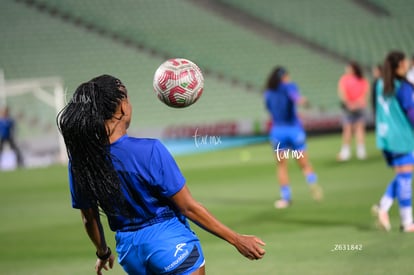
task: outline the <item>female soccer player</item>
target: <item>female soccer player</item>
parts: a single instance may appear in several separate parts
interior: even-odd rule
[[[300,95],[298,88],[295,83],[290,81],[290,77],[286,69],[282,67],[276,67],[268,77],[265,94],[264,93],[266,107],[272,119],[272,127],[270,131],[270,139],[275,153],[276,161],[278,165],[277,175],[280,186],[280,194],[281,198],[275,202],[275,208],[280,209],[287,208],[291,203],[292,199],[288,173],[288,159],[292,157],[296,159],[304,174],[309,185],[313,198],[318,201],[322,199],[322,189],[317,183],[317,177],[308,159],[308,155],[306,151],[306,134],[297,114],[296,105],[303,105],[307,104],[306,98]]]
[[[264,256],[263,241],[254,236],[241,235],[231,230],[216,219],[200,204],[191,195],[184,178],[172,156],[158,140],[128,137],[127,130],[131,120],[132,110],[125,85],[117,78],[107,75],[102,75],[80,85],[75,92],[72,99],[58,116],[58,125],[67,147],[69,161],[69,181],[73,207],[80,209],[83,222],[88,235],[95,246],[97,259],[95,267],[97,275],[102,274],[102,269],[113,268],[114,256],[106,243],[99,213],[99,207],[106,214],[111,230],[116,231],[116,248],[119,262],[128,274],[205,274],[204,258],[198,237],[192,232],[186,218],[191,220],[204,229],[232,244],[241,254],[250,259],[260,259]]]
[[[391,229],[388,212],[392,205],[395,198],[398,200],[401,220],[401,230],[404,232],[414,232],[413,218],[412,213],[412,175],[414,168],[414,135],[413,131],[414,121],[414,87],[405,78],[408,67],[408,61],[405,57],[404,53],[397,51],[392,51],[387,56],[384,63],[383,72],[383,80],[378,83],[376,89],[376,133],[377,145],[383,152],[388,165],[392,167],[395,172],[395,177],[389,184],[378,205],[373,206],[373,212],[377,215],[378,221],[378,225],[383,229],[387,231]]]
[[[357,159],[366,159],[365,138],[365,115],[368,100],[369,90],[369,82],[364,78],[362,69],[357,62],[350,62],[346,67],[344,75],[340,78],[338,86],[338,92],[344,112],[342,131],[342,146],[337,158],[340,161],[345,161],[349,160],[351,156],[351,152],[350,148],[353,132],[355,133],[357,148]]]

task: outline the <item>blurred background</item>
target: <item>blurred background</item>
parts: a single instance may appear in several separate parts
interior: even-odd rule
[[[414,52],[414,0],[89,0],[0,0],[0,107],[8,106],[15,123],[15,138],[24,158],[24,166],[37,169],[15,169],[17,160],[10,146],[5,146],[0,163],[0,274],[93,274],[95,252],[83,229],[79,213],[71,208],[67,179],[66,152],[58,133],[55,120],[57,113],[71,97],[79,84],[101,74],[111,74],[121,79],[127,86],[134,112],[129,134],[133,136],[160,138],[174,155],[192,190],[192,194],[226,224],[241,233],[258,235],[265,240],[267,255],[263,260],[252,262],[243,259],[231,246],[197,227],[191,226],[200,237],[206,258],[208,274],[413,274],[412,256],[413,238],[399,232],[399,218],[396,207],[391,210],[392,231],[387,234],[377,230],[369,209],[380,197],[388,181],[393,177],[391,169],[387,169],[380,152],[375,147],[375,137],[372,131],[367,134],[367,159],[363,161],[354,158],[347,162],[337,162],[335,156],[340,148],[341,110],[337,89],[338,83],[350,59],[360,63],[368,80],[373,81],[371,68],[382,62],[387,52],[393,49],[403,50],[410,59]],[[279,195],[273,150],[266,140],[270,122],[263,103],[263,92],[268,75],[278,65],[285,66],[303,94],[309,99],[311,107],[298,110],[308,133],[310,157],[326,194],[324,201],[316,204],[311,198],[301,171],[292,161],[290,174],[295,196],[293,206],[285,211],[275,210],[273,204]],[[160,64],[172,57],[188,58],[198,64],[205,76],[204,93],[197,103],[185,109],[173,109],[158,101],[152,87],[153,75]],[[335,251],[339,245],[362,247],[357,251]],[[113,236],[105,223],[108,243],[115,248]],[[124,274],[120,265],[106,274]],[[368,106],[369,128],[373,127],[371,106]]]
[[[185,153],[195,147],[167,141],[178,138],[192,138],[197,128],[200,135],[246,137],[236,143],[222,143],[222,147],[262,141],[268,127],[268,118],[263,105],[262,93],[267,76],[276,65],[286,66],[303,94],[309,98],[312,108],[301,111],[308,133],[333,131],[340,128],[340,110],[337,92],[337,84],[347,62],[353,60],[360,62],[369,78],[371,67],[381,62],[389,49],[401,49],[410,56],[414,50],[412,15],[414,2],[409,0],[300,0],[288,1],[262,0],[258,1],[242,0],[159,0],[153,1],[119,0],[73,0],[65,1],[43,0],[5,0],[0,2],[0,70],[0,104],[9,106],[11,114],[16,119],[17,137],[27,166],[47,165],[60,160],[64,151],[55,126],[56,113],[71,96],[79,84],[103,73],[115,75],[127,85],[134,108],[134,119],[129,132],[133,135],[162,138],[173,152]],[[183,57],[196,62],[205,74],[205,91],[200,102],[186,109],[172,109],[157,101],[152,88],[152,78],[157,67],[165,60],[174,57]],[[9,166],[14,156],[6,151],[2,166]]]

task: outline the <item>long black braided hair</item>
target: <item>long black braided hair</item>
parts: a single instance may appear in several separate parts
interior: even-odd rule
[[[109,134],[105,122],[106,121],[113,118],[120,120],[114,116],[118,106],[123,99],[127,97],[127,92],[125,87],[119,79],[109,75],[102,75],[82,84],[77,88],[72,98],[57,116],[57,124],[66,144],[67,151],[71,166],[71,171],[74,182],[74,189],[94,205],[101,208],[108,215],[115,215],[119,214],[128,215],[130,209],[121,191],[121,182],[115,169],[112,162],[112,158],[109,149]]]

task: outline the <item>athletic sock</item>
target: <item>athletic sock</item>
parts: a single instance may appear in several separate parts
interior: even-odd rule
[[[400,207],[400,213],[401,223],[403,227],[405,227],[411,225],[413,222],[412,209],[411,205],[410,207]]]
[[[381,211],[388,212],[391,207],[393,203],[393,199],[386,195],[384,195],[381,199],[379,204],[379,208]]]
[[[343,144],[341,148],[341,151],[344,152],[350,152],[350,145],[347,144]]]
[[[396,193],[399,204],[401,221],[402,225],[405,226],[409,225],[413,223],[412,210],[412,186],[411,188],[412,180],[412,173],[398,173],[396,177],[397,186]]]
[[[357,144],[357,157],[361,159],[367,158],[366,157],[366,152],[365,145],[363,144]]]
[[[343,144],[341,148],[341,149],[340,153],[344,155],[350,155],[351,151],[350,149],[350,145],[346,144]]]
[[[317,181],[317,177],[316,173],[312,172],[310,174],[309,172],[306,176],[306,182],[310,185],[315,184]]]
[[[285,185],[280,186],[280,195],[282,200],[291,201],[291,190],[289,184]]]
[[[383,211],[388,212],[392,205],[395,198],[396,198],[397,194],[396,195],[397,185],[397,175],[388,185],[385,192],[380,201],[379,206],[380,210]]]

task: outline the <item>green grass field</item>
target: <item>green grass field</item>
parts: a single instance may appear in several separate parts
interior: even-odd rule
[[[321,204],[311,201],[305,181],[296,165],[292,162],[290,167],[294,204],[289,210],[275,210],[272,203],[279,196],[275,176],[275,163],[270,146],[265,144],[176,158],[187,180],[192,194],[223,222],[240,233],[257,235],[265,241],[267,254],[262,261],[250,261],[242,257],[234,248],[223,241],[193,226],[201,239],[206,259],[207,274],[407,274],[413,274],[412,248],[414,244],[413,235],[400,233],[397,206],[393,207],[391,214],[393,226],[392,232],[386,233],[378,231],[370,214],[370,206],[378,200],[393,174],[385,165],[380,153],[375,148],[373,135],[369,134],[368,143],[369,158],[365,161],[353,160],[347,163],[336,163],[335,158],[340,142],[340,136],[314,137],[309,139],[309,152],[321,184],[325,190],[325,199]],[[41,275],[58,274],[94,274],[94,249],[83,229],[78,211],[71,209],[65,166],[0,173],[0,274],[37,274]],[[357,245],[363,250],[345,251],[332,251],[336,245]],[[113,234],[107,228],[105,236],[114,249]],[[113,270],[105,274],[124,274],[122,269],[117,263]]]

